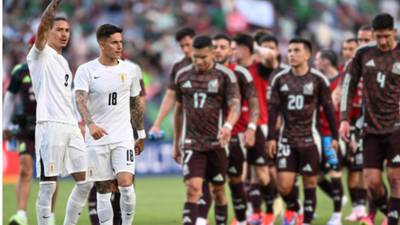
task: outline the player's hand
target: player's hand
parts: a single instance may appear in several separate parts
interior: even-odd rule
[[[255,143],[255,130],[251,129],[252,128],[247,128],[247,129],[244,135],[244,143],[246,148],[253,147]]]
[[[267,150],[270,158],[274,158],[276,154],[276,140],[269,140],[267,143]]]
[[[332,147],[336,152],[338,156],[339,148],[339,144],[337,140],[333,139],[331,145]]]
[[[231,130],[228,128],[224,126],[225,127],[220,128],[218,136],[218,139],[220,143],[221,147],[226,147],[229,143],[231,136]]]
[[[135,149],[135,155],[140,155],[141,153],[142,151],[143,153],[144,147],[144,139],[137,139],[135,142],[134,151]]]
[[[92,123],[88,125],[91,136],[96,140],[97,140],[103,137],[103,136],[108,134],[104,129],[96,125],[95,123]]]
[[[173,157],[175,161],[179,164],[183,163],[182,162],[182,152],[180,150],[179,145],[174,144],[173,147]]]
[[[342,138],[347,142],[349,142],[350,134],[350,126],[349,122],[344,120],[340,124],[339,133],[341,138]]]
[[[6,129],[7,130],[3,130],[3,140],[6,141],[10,140],[12,138],[12,134],[11,131]]]
[[[160,132],[160,127],[158,125],[154,124],[152,124],[154,125],[150,128],[149,133],[154,133],[159,134]]]

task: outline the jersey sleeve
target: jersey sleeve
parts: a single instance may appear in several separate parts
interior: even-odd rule
[[[141,91],[140,79],[141,77],[141,71],[140,67],[136,66],[134,73],[134,74],[130,89],[130,95],[131,97],[135,97],[139,95]]]
[[[346,71],[342,84],[342,94],[340,110],[340,120],[348,120],[349,118],[349,113],[351,110],[352,104],[352,100],[357,90],[357,85],[361,77],[362,71],[362,59],[361,55],[362,51],[358,50],[355,56],[349,64]]]
[[[276,128],[276,124],[280,109],[280,102],[281,104],[279,93],[279,85],[278,78],[276,77],[274,78],[273,78],[269,85],[267,93],[268,111],[268,131],[269,129],[267,140],[277,140],[278,137],[278,133]]]
[[[11,80],[10,84],[8,88],[8,91],[15,95],[16,94],[19,92],[21,85],[22,81],[19,73],[22,71],[19,69],[14,69],[12,72],[11,76]]]
[[[84,67],[80,66],[77,70],[75,75],[74,82],[74,90],[82,90],[88,92],[89,92],[89,85],[91,80],[90,75],[86,69]]]
[[[334,139],[338,140],[338,130],[336,124],[335,112],[334,107],[332,102],[332,98],[331,94],[330,85],[328,80],[323,80],[322,77],[320,83],[321,81],[319,96],[319,101],[323,108],[324,113],[327,119],[332,135]]]
[[[241,99],[239,86],[235,75],[231,72],[228,74],[227,72],[227,79],[225,91],[225,94],[227,102],[228,102],[233,99]]]
[[[245,99],[257,98],[256,88],[255,90],[253,79],[251,75],[247,69],[243,67],[237,66],[235,73],[239,74],[238,75],[237,78],[240,87],[243,87],[243,94],[242,98]]]
[[[177,89],[176,88],[175,77],[176,77],[177,69],[177,64],[174,64],[172,68],[169,76],[169,80],[168,89],[173,90]]]

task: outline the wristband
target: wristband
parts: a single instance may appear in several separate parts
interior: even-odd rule
[[[137,131],[138,137],[140,139],[145,139],[146,137],[146,133],[144,129],[140,130]]]
[[[224,127],[225,127],[231,131],[233,128],[233,126],[228,122],[227,121],[224,125]]]
[[[247,128],[251,129],[255,131],[256,131],[257,127],[255,123],[249,123]]]

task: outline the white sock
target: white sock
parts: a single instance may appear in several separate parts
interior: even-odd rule
[[[99,221],[101,225],[113,225],[113,211],[111,202],[111,198],[112,192],[103,194],[97,192],[97,212],[99,219]]]
[[[135,191],[133,187],[133,185],[127,187],[123,187],[119,186],[119,190],[121,195],[120,202],[121,211],[122,225],[131,225],[133,220],[135,211],[136,203],[136,196]]]
[[[17,215],[21,217],[26,219],[27,217],[26,211],[24,210],[18,210],[17,213]]]
[[[334,212],[332,215],[332,217],[339,218],[341,218],[341,213],[340,212],[338,213],[339,212]]]
[[[48,225],[50,219],[51,213],[51,203],[52,197],[56,189],[56,181],[41,181],[39,184],[39,190],[38,197],[36,203],[36,211],[38,224],[43,225]]]
[[[70,194],[67,204],[66,212],[64,220],[64,225],[73,225],[77,224],[80,215],[89,193],[92,187],[93,183],[85,182],[77,182]]]
[[[196,220],[196,225],[207,225],[207,219],[206,218],[198,217]]]
[[[247,221],[241,221],[243,222],[238,222],[238,225],[247,225]]]

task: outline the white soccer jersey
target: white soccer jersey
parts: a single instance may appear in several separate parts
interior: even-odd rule
[[[118,65],[112,66],[107,66],[103,65],[96,59],[78,67],[74,82],[75,90],[82,90],[89,93],[88,100],[88,108],[94,122],[99,126],[105,129],[108,134],[98,140],[94,140],[87,128],[86,133],[86,141],[87,145],[102,145],[125,141],[133,140],[133,131],[131,123],[130,108],[130,97],[138,96],[141,90],[139,78],[141,75],[141,69],[135,64],[130,64],[120,60]]]
[[[72,90],[71,86],[72,82],[72,74],[67,61],[62,55],[57,53],[54,49],[47,45],[46,45],[42,51],[38,50],[34,45],[27,56],[27,61],[30,72],[34,92],[37,102],[37,122],[50,121],[61,122],[71,124],[77,124],[77,120],[74,111],[73,105]]]

